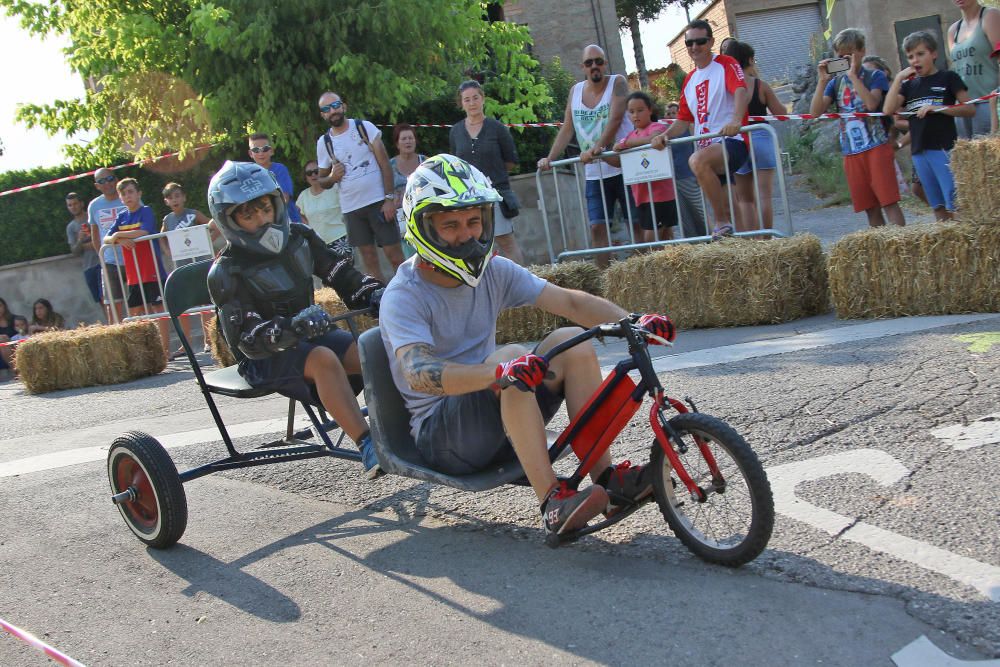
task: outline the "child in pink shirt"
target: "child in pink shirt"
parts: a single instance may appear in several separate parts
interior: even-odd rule
[[[643,242],[649,243],[659,240],[669,240],[673,238],[673,228],[677,226],[677,215],[674,186],[672,178],[645,183],[640,183],[631,185],[633,197],[639,211],[640,224],[643,230]],[[613,147],[616,152],[650,143],[650,137],[666,131],[668,127],[658,122],[652,101],[645,92],[633,92],[627,98],[627,111],[635,129]]]

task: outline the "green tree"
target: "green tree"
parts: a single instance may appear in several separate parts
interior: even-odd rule
[[[322,125],[315,107],[320,93],[331,88],[342,94],[354,115],[394,120],[403,109],[452,89],[466,71],[490,70],[495,98],[489,112],[509,122],[531,121],[547,103],[547,87],[537,74],[537,64],[524,49],[530,40],[525,27],[484,21],[484,5],[478,0],[379,0],[360,0],[276,2],[263,0],[68,0],[58,3],[0,0],[0,6],[35,34],[65,33],[72,42],[66,53],[70,66],[91,84],[84,98],[21,106],[17,118],[29,126],[75,134],[85,130],[99,130],[98,138],[87,146],[67,145],[67,154],[74,164],[91,166],[117,158],[123,151],[145,159],[169,150],[188,151],[199,144],[240,139],[251,130],[274,134],[286,157],[297,164],[311,154]]]
[[[631,35],[639,80],[641,88],[645,90],[649,89],[649,81],[644,56],[640,28],[640,23],[654,20],[664,8],[670,5],[680,5],[686,8],[692,5],[697,0],[616,0],[616,11],[619,18],[619,27],[622,32],[628,31]]]

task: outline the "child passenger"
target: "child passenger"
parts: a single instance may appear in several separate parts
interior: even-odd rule
[[[950,70],[938,70],[935,65],[938,45],[935,37],[927,31],[918,31],[907,36],[902,43],[909,65],[897,75],[887,95],[885,112],[890,114],[902,109],[916,114],[909,118],[913,162],[928,201],[938,221],[952,219],[955,208],[955,185],[950,166],[950,152],[957,139],[957,129],[952,117],[973,117],[976,112],[975,105],[949,106],[970,99],[966,86],[958,74]]]
[[[631,186],[634,200],[638,208],[640,225],[642,229],[642,242],[649,243],[661,240],[669,240],[673,238],[673,230],[678,223],[673,179],[664,179],[647,183],[638,183]],[[626,110],[634,128],[629,134],[614,145],[613,150],[620,151],[650,143],[650,137],[666,131],[667,126],[659,122],[652,100],[645,92],[633,92],[626,99]]]
[[[239,373],[250,385],[324,407],[360,449],[366,477],[374,480],[381,472],[366,423],[355,397],[361,386],[361,367],[356,344],[348,331],[337,328],[326,313],[313,303],[313,275],[335,290],[349,309],[377,308],[383,284],[353,269],[353,256],[328,247],[311,227],[290,223],[283,193],[271,172],[255,163],[226,162],[209,183],[208,201],[211,214],[229,245],[214,262],[208,277],[209,290],[223,334],[238,363]]]

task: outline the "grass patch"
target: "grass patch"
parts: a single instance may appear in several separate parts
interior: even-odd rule
[[[814,144],[817,134],[815,127],[795,136],[787,142],[786,149],[791,156],[794,173],[803,175],[811,190],[815,195],[823,199],[826,206],[837,206],[852,203],[843,168],[842,157],[838,154],[814,151]]]

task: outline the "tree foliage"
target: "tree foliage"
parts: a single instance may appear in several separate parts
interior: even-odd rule
[[[619,28],[621,32],[630,31],[640,84],[643,89],[649,89],[649,82],[646,68],[640,31],[640,23],[655,20],[668,5],[679,5],[683,7],[689,7],[697,0],[615,0],[616,10],[619,21]]]
[[[451,90],[469,73],[485,73],[492,96],[487,112],[509,122],[534,121],[549,102],[548,88],[537,74],[537,62],[525,51],[530,37],[523,26],[483,21],[484,5],[478,0],[359,0],[275,2],[267,0],[68,0],[58,3],[0,0],[0,6],[35,34],[65,33],[72,43],[65,54],[71,67],[91,83],[84,98],[20,106],[18,120],[54,132],[62,129],[71,136],[85,130],[99,130],[97,139],[87,146],[67,145],[67,156],[77,165],[94,166],[126,152],[145,159],[168,150],[188,151],[198,144],[237,139],[254,130],[271,133],[289,158],[298,164],[314,151],[315,139],[323,127],[315,106],[320,93],[330,89],[342,94],[351,115],[396,120],[410,107]]]

